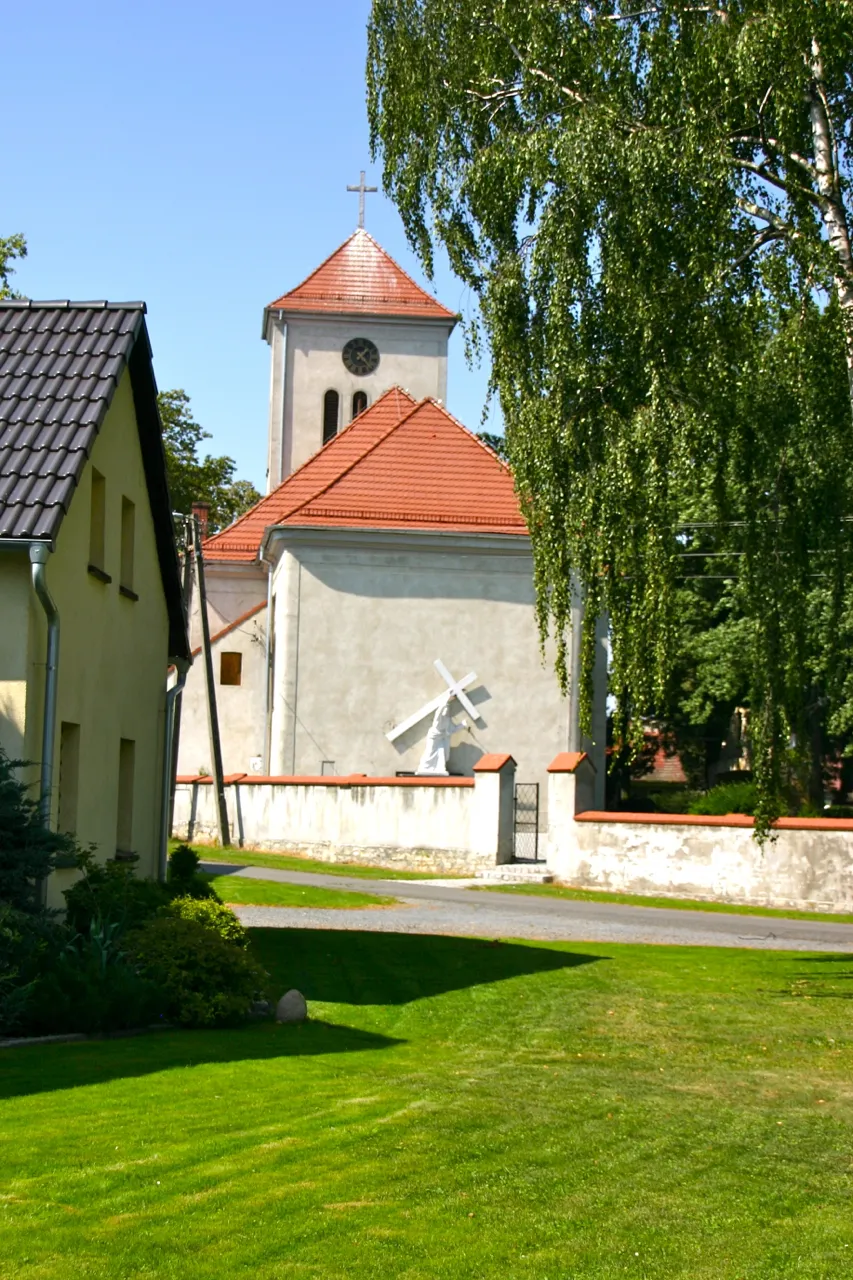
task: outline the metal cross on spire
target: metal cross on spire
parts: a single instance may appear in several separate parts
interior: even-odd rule
[[[360,183],[357,185],[347,185],[347,192],[359,192],[359,210],[358,227],[363,229],[365,216],[365,193],[375,193],[379,190],[374,186],[367,186],[365,183],[365,171],[360,171]]]

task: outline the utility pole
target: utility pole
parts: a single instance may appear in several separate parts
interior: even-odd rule
[[[197,515],[193,515],[192,521],[202,634],[202,650],[205,668],[213,780],[216,794],[219,836],[221,846],[227,847],[231,844],[224,786],[220,734],[217,710],[210,636],[200,524]]]
[[[188,628],[190,624],[193,580],[193,557],[194,525],[191,518],[183,517],[183,537],[182,596]],[[169,832],[173,830],[177,771],[178,765],[182,708],[182,691],[176,695],[173,723],[172,748],[170,766]]]

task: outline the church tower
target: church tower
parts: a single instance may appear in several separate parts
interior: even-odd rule
[[[267,488],[270,492],[393,385],[404,387],[417,401],[424,397],[446,400],[448,340],[458,317],[416,284],[361,226],[303,282],[265,307],[262,334],[271,347],[271,381]]]

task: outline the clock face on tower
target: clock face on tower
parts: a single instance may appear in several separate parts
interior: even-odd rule
[[[345,344],[342,354],[342,360],[347,370],[354,375],[363,376],[373,373],[378,366],[380,357],[378,349],[373,342],[365,338],[354,338]]]

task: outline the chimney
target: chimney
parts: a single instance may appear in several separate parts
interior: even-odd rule
[[[208,531],[210,503],[203,501],[193,502],[191,510],[192,516],[198,520],[200,528],[200,532],[202,540],[206,540],[208,536]]]

